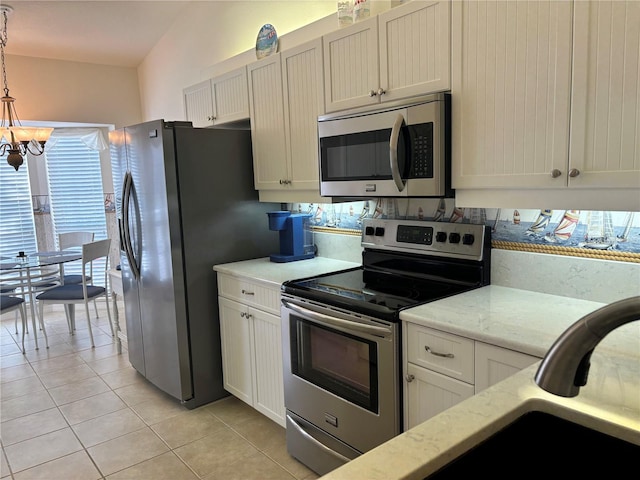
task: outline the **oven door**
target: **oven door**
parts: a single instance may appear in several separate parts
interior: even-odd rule
[[[400,368],[398,324],[366,317],[297,298],[282,295],[282,316],[285,404],[287,411],[287,436],[291,435],[288,427],[302,430],[326,447],[335,440],[350,448],[340,454],[350,459],[375,447],[399,434],[401,428],[399,375]],[[296,417],[302,418],[305,422],[296,422]]]

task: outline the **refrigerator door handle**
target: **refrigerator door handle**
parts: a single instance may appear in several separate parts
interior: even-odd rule
[[[124,248],[131,271],[137,281],[140,277],[140,273],[133,251],[130,233],[129,208],[133,184],[133,179],[131,173],[127,171],[123,184],[122,207],[121,212],[122,210],[124,237]]]

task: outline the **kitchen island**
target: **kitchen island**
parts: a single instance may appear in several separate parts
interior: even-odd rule
[[[597,346],[592,357],[588,383],[575,398],[563,398],[544,392],[533,381],[539,362],[435,416],[324,476],[326,480],[347,479],[421,479],[437,471],[462,454],[503,428],[528,411],[537,410],[553,414],[640,446],[640,322],[632,322],[613,331]],[[500,347],[539,357],[543,356],[558,336],[570,325],[586,314],[599,308],[605,304],[492,285],[403,311],[400,316],[402,320]]]

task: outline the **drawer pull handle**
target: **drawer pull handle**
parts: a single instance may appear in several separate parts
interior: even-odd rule
[[[254,295],[256,294],[253,292],[242,289],[242,294],[249,295],[253,296]]]
[[[431,348],[430,347],[425,345],[425,350],[429,353],[436,356],[448,358],[454,358],[454,354],[450,353],[442,353],[431,350]]]
[[[415,378],[415,376],[411,374],[407,375],[406,374],[405,378],[408,383],[412,382]]]

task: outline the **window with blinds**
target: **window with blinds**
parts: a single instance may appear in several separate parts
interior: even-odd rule
[[[93,232],[95,241],[107,238],[107,229],[102,181],[102,176],[99,152],[88,148],[78,137],[59,137],[51,150],[46,152],[46,158],[50,203],[50,209],[56,247],[58,247],[58,235],[65,232],[84,231]],[[81,273],[77,261],[65,266],[65,274]],[[96,278],[94,283],[100,285],[105,282],[103,278]]]
[[[20,250],[28,254],[35,252],[37,248],[34,217],[31,196],[27,162],[25,161],[18,171],[6,163],[6,155],[0,158],[0,217],[1,221],[0,236],[0,256],[14,258]]]

